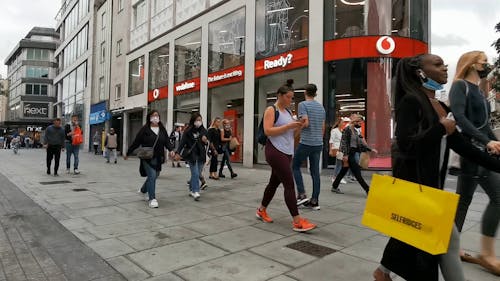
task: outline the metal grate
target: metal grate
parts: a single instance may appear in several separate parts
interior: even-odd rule
[[[69,181],[65,180],[61,180],[59,181],[52,181],[44,182],[40,182],[41,185],[48,185],[59,184],[63,184],[72,183]]]
[[[88,191],[88,189],[84,188],[74,188],[76,189],[71,189],[76,192]]]
[[[312,243],[308,241],[300,241],[287,245],[286,246],[286,247],[299,251],[306,254],[321,258],[328,255],[336,252],[336,250],[327,247]]]

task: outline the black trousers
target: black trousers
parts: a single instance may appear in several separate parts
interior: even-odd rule
[[[332,185],[332,188],[338,188],[339,184],[342,179],[347,173],[350,168],[352,172],[358,182],[362,187],[365,191],[367,194],[370,188],[363,178],[361,174],[361,168],[357,162],[356,159],[355,155],[356,151],[351,151],[348,156],[349,167],[343,167],[339,174],[336,176],[335,180]]]
[[[55,161],[54,168],[54,173],[57,173],[59,166],[61,152],[62,146],[60,145],[48,145],[47,150],[47,155],[46,159],[47,165],[47,169],[50,170],[51,166],[52,159],[54,158],[54,163]]]

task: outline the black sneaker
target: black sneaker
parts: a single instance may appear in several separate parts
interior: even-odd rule
[[[332,187],[331,192],[333,192],[339,194],[344,194],[344,192],[343,192],[338,188],[336,188]]]
[[[200,187],[201,190],[205,190],[208,186],[206,182],[203,182]]]
[[[236,173],[232,173],[231,175],[231,179],[232,179],[238,176]]]
[[[47,175],[50,175],[51,174],[50,169],[46,169],[48,170],[46,171]]]
[[[177,163],[177,167],[180,168],[181,167],[180,163]]]
[[[54,177],[59,177],[59,176],[56,171],[54,174]]]
[[[219,178],[225,178],[225,175],[221,173],[219,173]]]
[[[114,164],[117,164],[117,160],[116,161],[115,159]]]
[[[302,195],[298,195],[297,200],[297,206],[299,206],[308,202],[309,200],[306,195],[307,194],[300,194]]]
[[[312,199],[307,202],[303,204],[305,205],[303,206],[310,208],[314,210],[320,210],[320,207],[318,202],[314,202]]]

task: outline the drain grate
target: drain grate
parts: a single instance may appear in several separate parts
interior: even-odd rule
[[[312,243],[308,241],[300,241],[287,245],[286,246],[286,247],[299,251],[306,254],[321,258],[328,255],[336,252],[336,250],[327,247]]]
[[[74,188],[76,189],[71,189],[76,192],[88,191],[88,189],[84,188]]]
[[[62,180],[60,181],[54,181],[42,182],[38,182],[42,185],[49,185],[60,184],[64,184],[71,183],[71,182],[66,180]]]

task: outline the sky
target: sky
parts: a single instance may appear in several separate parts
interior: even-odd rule
[[[496,23],[500,22],[500,7],[499,0],[431,0],[432,9],[431,16],[431,53],[440,55],[449,66],[449,73],[450,81],[454,74],[457,60],[462,53],[473,50],[484,50],[489,57],[491,61],[498,56],[491,45],[494,40],[500,37],[500,33],[495,33],[494,27]],[[0,6],[3,10],[0,20],[0,56],[1,62],[0,73],[5,79],[7,72],[7,68],[3,63],[5,59],[22,38],[26,35],[33,26],[55,27],[55,17],[60,7],[61,0],[0,0]]]

